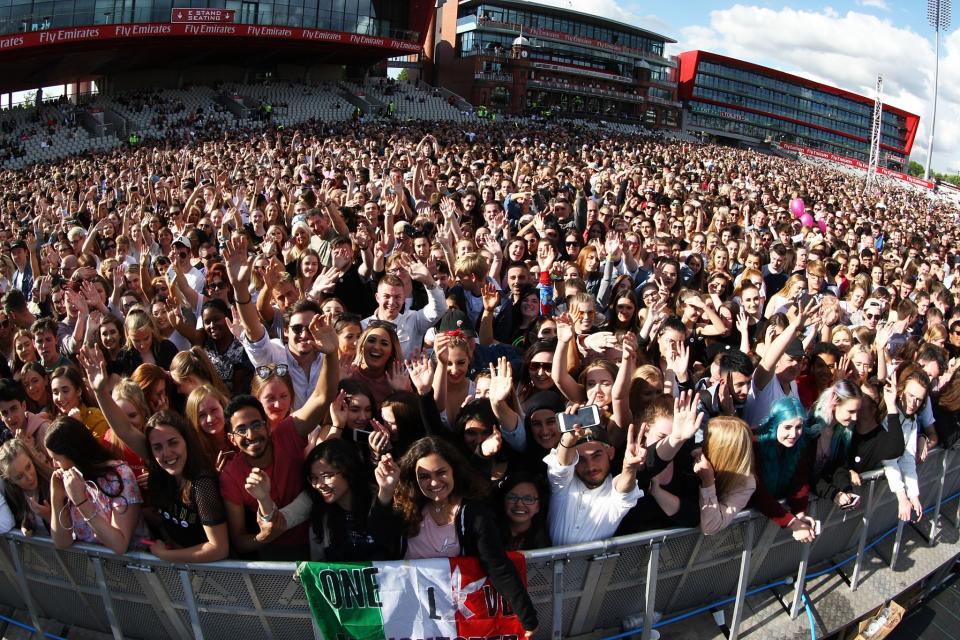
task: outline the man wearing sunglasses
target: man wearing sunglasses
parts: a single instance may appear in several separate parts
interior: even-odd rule
[[[206,283],[203,273],[194,267],[192,260],[192,245],[190,240],[185,236],[179,236],[173,241],[171,261],[175,261],[175,265],[172,264],[167,273],[168,279],[175,279],[178,272],[182,273],[190,286],[199,294],[202,293]]]
[[[238,235],[229,240],[222,253],[226,261],[228,277],[233,287],[235,300],[240,312],[240,321],[244,331],[241,341],[254,368],[275,364],[282,364],[286,366],[294,388],[294,410],[302,407],[320,380],[322,364],[326,359],[322,354],[310,331],[310,325],[316,315],[320,313],[320,306],[314,300],[301,300],[285,311],[285,344],[283,340],[270,338],[260,318],[250,292],[251,267],[248,258],[248,245],[246,236]]]

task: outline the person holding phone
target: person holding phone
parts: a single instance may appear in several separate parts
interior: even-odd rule
[[[856,507],[860,499],[854,488],[860,485],[860,477],[848,467],[850,446],[862,402],[862,392],[857,384],[842,378],[821,393],[813,408],[807,429],[810,439],[810,446],[815,447],[814,464],[812,478],[814,493],[819,497],[831,500],[840,508],[847,509]]]

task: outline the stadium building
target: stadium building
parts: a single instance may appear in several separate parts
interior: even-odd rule
[[[680,104],[677,98],[677,64],[664,55],[664,46],[675,41],[663,35],[598,16],[565,9],[512,0],[464,0],[458,3],[446,2],[438,11],[434,41],[425,48],[427,60],[424,70],[427,80],[465,97],[474,104],[513,114],[555,114],[641,121],[651,127],[679,128]]]
[[[132,83],[140,77],[154,86],[185,82],[207,83],[236,78],[236,72],[271,73],[283,68],[299,68],[298,75],[333,75],[331,68],[342,74],[344,64],[361,69],[391,56],[420,52],[435,7],[432,0],[29,0],[0,0],[0,86],[7,91],[74,82],[80,91],[85,81]]]
[[[864,162],[868,161],[874,100],[851,92],[762,66],[716,54],[697,50],[679,54],[680,70],[679,94],[684,106],[683,128],[690,132],[706,134],[717,138],[756,144],[766,142],[778,143],[793,150],[810,149]],[[884,104],[881,136],[881,165],[901,172],[907,164],[919,123],[919,116]]]

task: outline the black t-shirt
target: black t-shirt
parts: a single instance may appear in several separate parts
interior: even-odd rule
[[[226,522],[226,513],[217,478],[213,473],[204,473],[194,481],[191,491],[189,507],[183,504],[179,495],[174,496],[152,495],[157,512],[161,520],[164,536],[184,549],[208,542],[203,526],[215,526]]]

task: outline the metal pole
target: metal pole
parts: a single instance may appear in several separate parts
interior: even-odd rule
[[[97,584],[113,637],[117,640],[123,640],[124,636],[117,618],[113,603],[112,597],[106,579],[101,558],[93,555],[90,559],[94,569]]]
[[[858,586],[863,563],[869,525],[874,505],[874,493],[876,481],[871,481],[869,485],[867,502],[863,512],[861,529],[859,539],[854,569],[851,581],[851,590],[856,591]]]
[[[931,518],[931,525],[928,543],[932,546],[935,544],[938,533],[940,513],[948,467],[948,461],[951,454],[951,450],[943,450],[943,459],[941,469],[941,475],[935,505],[934,511]]]
[[[655,612],[658,574],[659,570],[659,555],[660,543],[654,543],[651,548],[648,564],[645,589],[645,601],[643,621],[644,621],[641,640],[650,640],[655,620]]]
[[[933,104],[928,145],[928,150],[924,174],[924,179],[929,180],[931,169],[932,157],[934,141],[934,133],[936,118],[938,86],[939,58],[940,36],[939,24],[935,26],[935,56],[936,54],[935,67]],[[937,19],[939,23],[939,7],[937,13]]]
[[[739,634],[739,629],[742,618],[749,578],[753,542],[754,542],[753,522],[748,522],[744,525],[746,528],[746,535],[744,541],[744,549],[741,555],[741,561],[731,625],[729,635],[729,640],[738,640]]]
[[[40,615],[30,590],[17,542],[12,537],[8,541],[14,566],[22,595],[33,625],[38,635],[43,636],[43,628]]]
[[[552,638],[555,640],[561,640],[563,636],[563,607],[564,593],[563,582],[564,566],[565,560],[557,559],[553,563],[553,603]]]
[[[902,538],[905,525],[905,521],[900,520],[898,515],[897,526],[894,545],[892,551],[889,566],[891,570],[894,570],[902,547]]]
[[[806,578],[813,541],[806,543],[802,543],[804,546],[795,584],[794,596],[790,611],[790,615],[791,619],[795,619],[799,613],[802,603],[802,597],[805,587]]]

